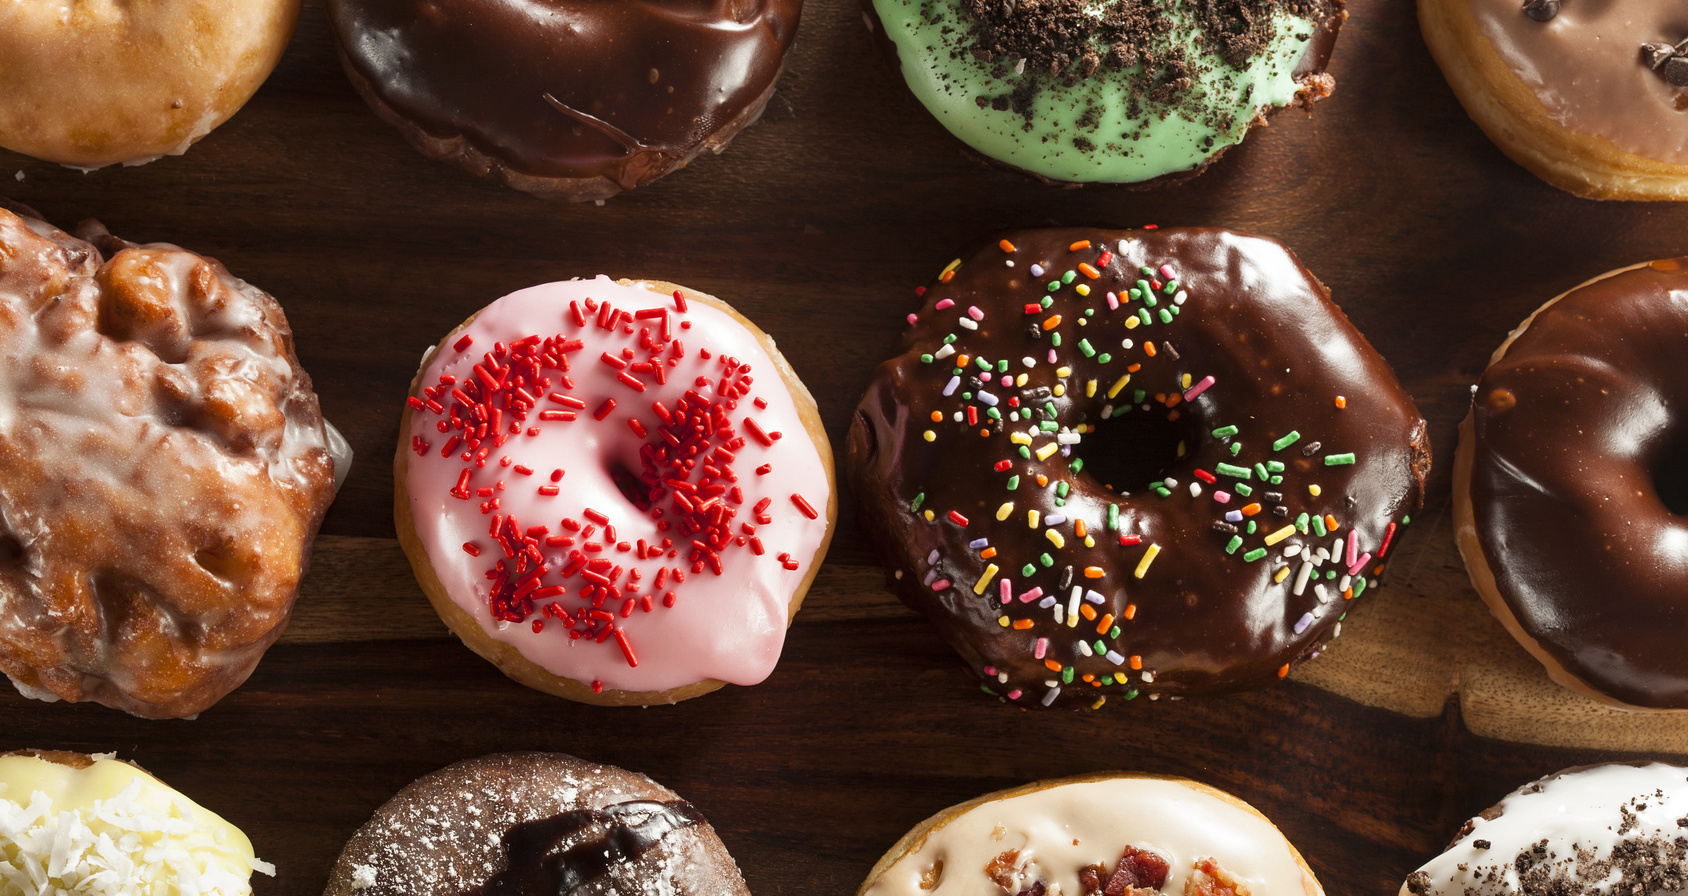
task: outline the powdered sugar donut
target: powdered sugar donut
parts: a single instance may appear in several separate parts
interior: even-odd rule
[[[423,364],[406,411],[395,471],[399,536],[425,592],[448,625],[472,648],[524,685],[585,702],[626,706],[675,702],[731,684],[754,684],[769,675],[781,652],[785,628],[800,604],[829,542],[836,506],[831,454],[812,399],[767,336],[719,300],[666,283],[598,279],[540,285],[499,299],[448,336]]]

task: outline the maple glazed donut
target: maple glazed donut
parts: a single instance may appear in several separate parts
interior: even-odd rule
[[[1462,105],[1490,139],[1508,156],[1554,186],[1586,198],[1625,200],[1688,200],[1688,15],[1680,3],[1651,0],[1419,0],[1419,18],[1426,42]]]
[[[898,356],[881,365],[856,413],[847,441],[849,471],[865,526],[888,568],[893,592],[932,620],[992,693],[1022,705],[1099,705],[1105,695],[1191,695],[1258,685],[1284,675],[1334,635],[1350,601],[1374,585],[1401,526],[1420,505],[1429,456],[1424,422],[1388,368],[1333,304],[1323,286],[1279,242],[1218,229],[1115,231],[1064,229],[1014,232],[964,262],[957,258],[928,288]],[[1160,454],[1122,462],[1122,452]]]
[[[197,715],[243,682],[285,627],[307,564],[312,540],[351,458],[343,439],[324,422],[310,378],[296,360],[288,321],[276,301],[211,260],[167,244],[138,245],[117,239],[91,221],[71,236],[23,210],[21,216],[0,206],[0,370],[5,370],[0,410],[0,666],[22,694],[46,700],[91,701],[149,718]]]
[[[1512,333],[1495,354],[1474,390],[1471,412],[1462,424],[1454,474],[1454,507],[1457,541],[1474,585],[1498,619],[1559,683],[1600,702],[1636,709],[1688,709],[1688,658],[1680,648],[1688,625],[1680,598],[1688,582],[1688,483],[1681,472],[1688,430],[1679,411],[1688,401],[1688,257],[1651,262],[1609,273],[1549,301]]]
[[[1688,810],[1688,768],[1660,762],[1604,764],[1567,769],[1515,790],[1495,806],[1466,822],[1448,849],[1410,875],[1399,891],[1400,896],[1524,896],[1529,893],[1574,896],[1683,893],[1688,890],[1688,837],[1683,836]]]
[[[1300,854],[1265,816],[1240,799],[1199,782],[1164,776],[1105,773],[1035,783],[981,797],[938,813],[911,830],[874,867],[856,896],[967,896],[977,894],[1103,896],[1320,896],[1324,892]]]
[[[328,5],[343,63],[355,87],[380,118],[399,128],[413,146],[427,157],[452,162],[469,172],[542,197],[580,201],[599,200],[639,187],[683,166],[703,151],[721,152],[738,132],[758,120],[770,99],[797,30],[803,0],[544,0],[518,4],[482,1],[447,4],[410,0],[330,0]]]
[[[748,896],[747,886],[717,833],[696,807],[646,776],[556,753],[525,752],[489,755],[456,763],[413,781],[386,803],[348,840],[331,872],[324,896],[526,896],[578,894]]]
[[[265,81],[281,57],[295,28],[300,0],[78,0],[74,2],[11,2],[0,5],[0,146],[45,160],[88,170],[117,163],[140,164],[165,155],[179,155],[238,111]]]
[[[614,705],[670,703],[732,684],[755,684],[769,675],[781,652],[784,635],[827,549],[836,512],[831,453],[812,398],[765,334],[718,299],[666,283],[598,278],[540,285],[503,297],[448,335],[423,363],[405,413],[396,469],[398,533],[422,587],[446,623],[473,649],[522,684],[575,700]]]
[[[1183,179],[1200,172],[1279,108],[1294,104],[1307,109],[1334,90],[1334,79],[1325,72],[1345,13],[1343,0],[1235,0],[1223,4],[1190,0],[995,0],[863,0],[867,21],[915,97],[932,117],[982,158],[1051,183],[1145,184]]]

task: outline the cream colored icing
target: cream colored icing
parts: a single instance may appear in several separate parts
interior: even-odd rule
[[[1400,890],[1401,896],[1510,896],[1549,891],[1540,880],[1527,889],[1520,880],[1518,858],[1525,854],[1527,866],[1544,861],[1549,879],[1561,875],[1578,885],[1550,892],[1573,894],[1631,893],[1630,889],[1617,887],[1625,872],[1621,862],[1614,867],[1603,867],[1619,843],[1635,840],[1650,843],[1640,853],[1660,859],[1660,872],[1672,872],[1679,881],[1688,871],[1680,848],[1672,862],[1669,849],[1685,832],[1679,821],[1688,816],[1688,768],[1659,763],[1636,766],[1617,764],[1601,765],[1554,775],[1514,791],[1499,803],[1499,817],[1471,819],[1472,828],[1445,852],[1424,865],[1414,877],[1424,876],[1416,886],[1411,878]],[[1649,894],[1684,891],[1646,889]]]
[[[449,495],[466,466],[457,456],[444,458],[436,413],[414,412],[407,442],[419,436],[432,446],[424,457],[411,453],[406,485],[417,533],[445,590],[488,634],[554,674],[616,690],[663,691],[712,678],[746,686],[769,675],[781,654],[790,600],[826,534],[831,482],[774,361],[751,333],[722,311],[695,300],[672,318],[672,333],[683,346],[684,356],[666,369],[666,385],[642,374],[647,391],[636,393],[600,355],[638,347],[640,328],[660,329],[657,319],[633,319],[633,333],[603,331],[592,317],[583,328],[571,319],[570,303],[595,299],[631,313],[676,308],[672,296],[599,278],[541,285],[513,293],[486,307],[463,332],[473,341],[463,352],[455,351],[458,335],[426,361],[421,383],[432,386],[445,373],[464,379],[495,343],[539,335],[584,339],[586,348],[568,354],[574,387],[565,394],[586,404],[573,421],[528,422],[540,431],[511,438],[468,482],[471,490],[506,483],[496,513],[514,514],[522,527],[548,525],[553,535],[577,537],[572,547],[546,548],[544,585],[568,585],[569,593],[554,600],[570,613],[587,604],[575,594],[584,581],[580,575],[561,579],[571,551],[601,539],[602,525],[587,539],[560,526],[565,517],[586,525],[586,507],[607,516],[620,544],[673,540],[677,549],[689,544],[625,498],[609,474],[618,465],[638,474],[641,446],[658,438],[654,401],[672,409],[699,377],[718,378],[724,356],[750,365],[753,387],[729,415],[735,431],[746,440],[731,463],[744,497],[732,522],[735,533],[749,523],[764,552],[758,556],[748,543],[720,551],[721,573],[694,573],[685,553],[643,560],[608,543],[600,554],[624,569],[618,589],[638,570],[642,587],[621,596],[654,596],[653,609],[619,616],[619,599],[605,604],[635,650],[638,666],[630,666],[615,638],[573,640],[564,626],[551,619],[536,633],[530,624],[494,620],[488,609],[491,588],[485,574],[502,554],[488,535],[492,514],[482,512],[482,499],[460,500]],[[660,569],[679,567],[688,574],[684,583],[651,588]],[[742,422],[747,417],[782,437],[765,448]],[[607,397],[618,404],[601,423],[592,416]],[[791,498],[800,494],[819,515],[809,520]],[[641,439],[629,425],[637,417],[650,435]],[[770,499],[759,524],[752,509],[764,498]],[[537,488],[556,484],[557,496],[541,496]],[[468,556],[464,543],[478,544],[480,557]],[[529,477],[512,472],[518,464],[536,471]],[[662,605],[667,591],[675,592],[674,607]],[[566,473],[554,484],[549,474],[559,467]],[[513,461],[508,469],[496,463],[505,454]],[[544,401],[539,409],[570,410]]]
[[[1249,888],[1250,896],[1304,896],[1321,892],[1281,833],[1266,819],[1210,792],[1177,779],[1117,778],[1066,783],[980,804],[936,828],[918,846],[890,866],[862,896],[976,896],[1003,892],[983,869],[1008,849],[1019,851],[1018,862],[1031,864],[1020,879],[1026,887],[1043,880],[1049,896],[1081,896],[1085,891],[1077,876],[1082,867],[1101,864],[1112,870],[1127,846],[1159,854],[1171,865],[1162,893],[1182,894],[1196,862],[1210,858]],[[935,886],[926,885],[941,863]]]
[[[1688,90],[1673,87],[1641,61],[1642,43],[1676,43],[1688,36],[1688,4],[1669,0],[1565,0],[1558,14],[1547,22],[1538,22],[1523,14],[1519,0],[1467,0],[1482,31],[1498,54],[1533,92],[1553,119],[1568,129],[1605,138],[1622,150],[1668,163],[1688,163]]]
[[[29,896],[48,893],[165,896],[181,893],[231,896],[250,893],[249,877],[254,868],[274,873],[269,864],[256,860],[248,837],[228,822],[135,767],[106,758],[80,769],[26,755],[0,756],[0,895]]]

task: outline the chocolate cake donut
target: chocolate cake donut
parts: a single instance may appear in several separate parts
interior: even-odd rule
[[[1556,681],[1597,700],[1635,709],[1688,708],[1688,655],[1682,648],[1688,617],[1682,598],[1688,577],[1688,482],[1682,471],[1688,402],[1688,257],[1651,262],[1604,275],[1550,301],[1521,325],[1497,351],[1475,389],[1471,412],[1463,423],[1454,473],[1454,510],[1458,543],[1474,585],[1500,621],[1546,668]]]
[[[865,526],[889,570],[892,591],[932,620],[992,693],[1021,705],[1098,704],[1104,695],[1194,695],[1257,685],[1284,675],[1334,635],[1350,601],[1372,586],[1410,513],[1419,507],[1430,455],[1424,422],[1387,367],[1286,248],[1272,240],[1216,229],[1113,231],[1074,229],[1013,232],[965,262],[953,261],[927,289],[898,356],[881,365],[857,411],[847,441],[848,467]]]
[[[138,245],[114,238],[94,221],[67,235],[21,208],[22,215],[0,209],[0,438],[0,669],[25,696],[99,703],[145,717],[192,717],[241,684],[285,627],[307,564],[311,542],[351,458],[343,440],[324,422],[311,381],[294,354],[291,331],[278,302],[209,259],[168,244]]]
[[[983,159],[1051,183],[1159,184],[1193,177],[1277,109],[1293,104],[1308,108],[1334,90],[1334,79],[1325,72],[1345,13],[1343,0],[1039,0],[863,0],[868,25],[924,110]]]
[[[578,201],[602,199],[648,183],[684,165],[702,151],[721,152],[736,133],[759,118],[772,93],[797,29],[803,0],[546,0],[517,4],[497,2],[430,3],[423,0],[329,0],[329,10],[345,66],[354,86],[381,118],[399,128],[421,153],[536,195]]]
[[[419,778],[398,793],[349,839],[331,872],[324,896],[538,896],[542,894],[619,894],[623,896],[749,896],[736,865],[711,826],[694,806],[642,775],[556,753],[525,752],[489,755],[460,762]]]

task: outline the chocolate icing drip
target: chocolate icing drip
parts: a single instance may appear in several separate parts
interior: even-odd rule
[[[1579,287],[1541,311],[1483,375],[1474,398],[1471,489],[1474,523],[1500,593],[1525,633],[1571,674],[1600,692],[1637,707],[1688,707],[1688,655],[1682,648],[1688,613],[1682,594],[1688,579],[1688,519],[1670,512],[1658,489],[1659,476],[1688,461],[1682,449],[1688,435],[1688,261],[1688,257],[1652,263]]]
[[[675,830],[705,823],[702,814],[688,802],[678,799],[664,802],[642,800],[622,802],[594,810],[576,810],[515,825],[504,834],[503,841],[507,868],[483,885],[467,891],[466,896],[566,896],[609,873],[617,865],[635,861]],[[602,829],[602,837],[584,839],[564,847],[582,834]]]

